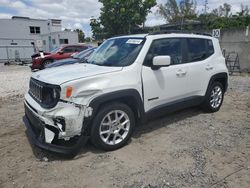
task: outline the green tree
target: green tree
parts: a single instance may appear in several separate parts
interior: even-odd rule
[[[90,37],[86,37],[85,40],[85,42],[91,42],[91,38]]]
[[[197,5],[196,1],[194,0],[181,0],[179,3],[175,0],[167,0],[167,1],[164,6],[163,4],[158,5],[158,9],[157,12],[165,18],[168,23],[172,23],[187,19],[193,19],[197,17],[196,5]]]
[[[83,43],[84,41],[85,36],[84,32],[80,29],[75,29],[74,31],[78,33],[78,38],[80,43]]]
[[[218,8],[211,11],[211,13],[199,15],[199,21],[204,24],[203,25],[204,29],[212,29],[219,28],[223,29],[230,28],[235,28],[244,27],[250,25],[250,20],[249,11],[247,6],[241,5],[241,11],[236,13],[235,15],[232,15],[231,10],[231,5],[225,3],[223,6],[219,6]]]
[[[92,37],[96,40],[100,40],[104,38],[106,38],[103,27],[101,24],[100,20],[99,19],[91,18],[90,20],[90,24],[92,32]]]
[[[249,14],[249,10],[248,6],[243,6],[245,5],[241,4],[241,11],[236,13],[238,16],[248,16]]]
[[[137,28],[141,25],[143,25],[146,19],[146,17],[150,11],[151,8],[156,5],[156,0],[102,0],[98,0],[104,5],[101,9],[100,22],[97,22],[97,24],[100,24],[99,29],[101,28],[102,29],[102,33],[106,33],[106,37],[117,35],[127,34],[131,33]],[[93,28],[92,26],[92,30],[93,32]],[[103,26],[103,28],[100,27]]]
[[[219,17],[230,17],[231,15],[231,5],[226,3],[224,3],[223,6],[221,4],[217,9],[213,9],[212,11],[212,15],[213,14]]]

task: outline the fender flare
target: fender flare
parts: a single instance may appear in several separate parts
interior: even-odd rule
[[[131,99],[132,97],[134,104],[138,110],[140,116],[143,116],[145,112],[143,103],[142,98],[139,92],[135,89],[123,89],[125,90],[120,90],[108,93],[103,94],[95,98],[89,103],[89,107],[93,108],[92,117],[95,116],[100,106],[105,103],[112,101],[118,101],[122,99],[130,98]]]
[[[212,76],[210,79],[208,84],[206,94],[207,92],[209,87],[215,80],[220,79],[226,79],[226,82],[224,86],[225,88],[224,87],[225,92],[224,90],[225,93],[228,87],[228,74],[225,72],[221,72],[223,73],[218,73]]]
[[[82,132],[85,136],[86,134],[89,135],[90,133],[91,125],[94,118],[98,112],[99,109],[101,105],[102,105],[105,103],[115,101],[120,101],[126,99],[130,99],[132,98],[135,103],[134,105],[138,111],[139,118],[143,121],[145,118],[145,112],[144,108],[143,101],[139,92],[135,89],[126,89],[122,90],[106,93],[99,96],[91,100],[88,106],[92,108],[92,115],[88,117],[83,121]]]

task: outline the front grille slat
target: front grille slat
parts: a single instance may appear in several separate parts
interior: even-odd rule
[[[38,102],[42,107],[47,108],[52,108],[56,105],[60,98],[60,93],[61,89],[60,86],[56,85],[48,84],[40,81],[33,78],[31,78],[30,81],[29,87],[29,92],[30,96]],[[55,96],[54,98],[53,91],[56,90],[57,94],[56,98]]]
[[[42,103],[43,99],[42,101],[43,96],[42,95],[43,91],[43,87],[39,82],[35,81],[32,79],[30,81],[30,87],[29,92],[32,96],[33,97],[41,103]]]

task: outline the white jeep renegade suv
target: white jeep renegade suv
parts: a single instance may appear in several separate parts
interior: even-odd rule
[[[223,101],[223,97],[228,85],[228,73],[218,40],[209,36],[193,34],[162,34],[152,35],[146,34],[125,36],[108,39],[97,49],[85,63],[60,67],[34,73],[31,78],[29,91],[25,96],[25,115],[23,119],[28,130],[28,134],[36,145],[42,148],[56,152],[67,154],[74,153],[90,138],[93,144],[99,148],[106,150],[113,150],[124,146],[128,141],[137,122],[153,116],[191,106],[200,105],[207,112],[215,112],[219,110]]]

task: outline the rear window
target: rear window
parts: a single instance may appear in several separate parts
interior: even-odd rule
[[[213,54],[214,52],[214,50],[212,40],[208,39],[194,38],[189,38],[187,39],[188,55],[188,62],[192,62],[201,61],[207,58]]]

